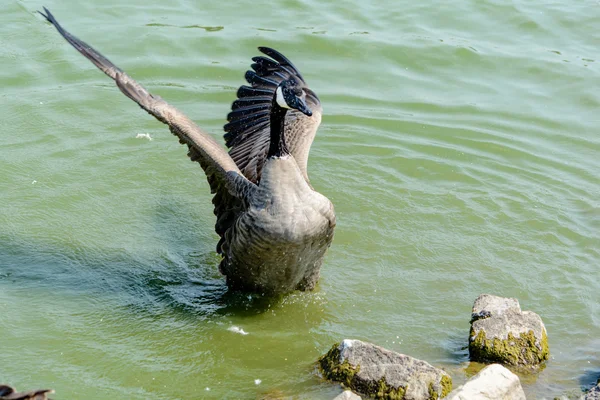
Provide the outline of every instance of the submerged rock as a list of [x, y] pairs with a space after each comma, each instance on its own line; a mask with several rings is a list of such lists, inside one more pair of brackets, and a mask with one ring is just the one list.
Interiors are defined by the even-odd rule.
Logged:
[[52, 400], [47, 398], [47, 395], [55, 392], [52, 390], [47, 390], [49, 389], [41, 390], [34, 390], [22, 392], [18, 392], [12, 387], [4, 384], [0, 384], [0, 400]]
[[339, 382], [357, 392], [380, 399], [401, 400], [441, 399], [451, 391], [452, 381], [449, 375], [445, 372], [432, 366], [426, 362], [412, 357], [394, 352], [375, 345], [357, 340], [346, 339], [340, 344], [335, 344], [330, 351], [319, 359], [320, 369], [326, 379]]
[[549, 358], [549, 352], [546, 329], [540, 316], [530, 311], [521, 311], [518, 300], [513, 298], [504, 298], [487, 294], [483, 294], [478, 297], [473, 306], [469, 344], [469, 352], [471, 361], [496, 362], [517, 366], [536, 367]]
[[482, 370], [463, 385], [452, 391], [444, 400], [525, 400], [526, 398], [518, 376], [499, 364], [492, 364]]
[[334, 398], [333, 400], [361, 400], [361, 397], [349, 390], [345, 390], [345, 391]]

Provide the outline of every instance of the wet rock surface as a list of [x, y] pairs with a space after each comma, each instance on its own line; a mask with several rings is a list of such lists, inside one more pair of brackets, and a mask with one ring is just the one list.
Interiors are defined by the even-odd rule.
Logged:
[[599, 379], [597, 386], [591, 389], [581, 397], [581, 400], [600, 400], [600, 381]]
[[492, 364], [482, 370], [463, 385], [452, 391], [444, 400], [525, 400], [526, 398], [518, 376], [499, 364]]
[[530, 311], [521, 311], [518, 300], [513, 298], [505, 298], [486, 294], [482, 294], [476, 300], [473, 307], [469, 340], [469, 352], [471, 361], [488, 362], [495, 362], [522, 367], [535, 368], [548, 359], [549, 353], [546, 329], [540, 316]]
[[358, 395], [349, 390], [345, 390], [345, 391], [334, 398], [333, 400], [361, 400], [361, 397]]
[[441, 399], [451, 391], [452, 383], [450, 376], [442, 370], [434, 367], [424, 361], [388, 350], [373, 344], [356, 340], [347, 339], [338, 344], [334, 345], [329, 352], [319, 359], [319, 364], [321, 371], [326, 379], [339, 382], [357, 392], [379, 399], [403, 399], [410, 400], [433, 399]]

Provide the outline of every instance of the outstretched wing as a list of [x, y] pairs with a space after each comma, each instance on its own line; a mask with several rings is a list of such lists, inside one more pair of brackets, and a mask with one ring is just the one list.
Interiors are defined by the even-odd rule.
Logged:
[[232, 109], [227, 118], [228, 122], [224, 127], [226, 144], [230, 149], [229, 154], [246, 177], [254, 183], [258, 183], [267, 154], [270, 140], [270, 116], [272, 101], [276, 88], [282, 80], [294, 78], [298, 84], [306, 93], [306, 102], [313, 112], [313, 117], [308, 117], [296, 110], [291, 110], [286, 114], [285, 129], [286, 144], [291, 153], [295, 158], [307, 181], [306, 167], [309, 150], [321, 120], [322, 107], [317, 95], [309, 88], [301, 74], [293, 64], [283, 55], [276, 50], [266, 47], [257, 48], [268, 57], [258, 56], [253, 58], [252, 70], [246, 72], [245, 79], [251, 86], [241, 86], [237, 93], [238, 99], [233, 102]]
[[46, 14], [41, 13], [74, 48], [115, 81], [120, 90], [128, 97], [134, 101], [143, 109], [160, 121], [168, 125], [172, 133], [179, 138], [180, 143], [187, 144], [189, 150], [188, 155], [192, 161], [197, 161], [205, 172], [212, 192], [216, 194], [214, 200], [217, 219], [216, 230], [222, 237], [226, 229], [219, 222], [225, 215], [228, 219], [232, 217], [227, 211], [228, 207], [227, 201], [218, 201], [223, 198], [229, 201], [235, 201], [235, 206], [238, 210], [256, 187], [253, 183], [246, 179], [228, 153], [210, 136], [201, 130], [197, 125], [181, 112], [157, 96], [153, 95], [100, 53], [84, 42], [67, 32], [57, 21], [49, 10], [44, 7]]

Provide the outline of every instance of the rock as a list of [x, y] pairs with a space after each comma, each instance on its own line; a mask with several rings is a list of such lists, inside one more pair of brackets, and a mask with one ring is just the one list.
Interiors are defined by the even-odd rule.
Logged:
[[492, 364], [482, 370], [463, 385], [451, 392], [444, 400], [525, 400], [526, 398], [518, 377], [513, 373], [499, 364]]
[[600, 379], [598, 385], [588, 391], [585, 395], [581, 397], [581, 400], [600, 400]]
[[426, 362], [409, 356], [393, 352], [378, 346], [358, 340], [345, 339], [341, 344], [334, 345], [329, 352], [319, 359], [320, 368], [325, 378], [333, 381], [337, 381], [357, 392], [380, 399], [401, 400], [441, 399], [451, 391], [452, 381], [449, 375], [445, 372], [432, 366]]
[[47, 398], [47, 394], [55, 392], [52, 390], [34, 390], [22, 392], [16, 392], [16, 390], [10, 386], [4, 384], [0, 384], [0, 400], [52, 400]]
[[334, 398], [333, 400], [361, 400], [361, 397], [349, 390], [345, 390], [345, 391]]
[[536, 367], [549, 358], [549, 352], [546, 329], [539, 315], [529, 311], [521, 311], [518, 299], [497, 297], [492, 295], [483, 294], [478, 297], [473, 306], [469, 344], [469, 352], [471, 361], [494, 362], [524, 367]]

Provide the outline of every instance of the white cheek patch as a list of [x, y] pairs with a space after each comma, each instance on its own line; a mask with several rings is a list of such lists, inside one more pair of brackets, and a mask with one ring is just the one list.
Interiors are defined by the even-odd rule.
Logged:
[[283, 94], [282, 89], [281, 87], [277, 87], [276, 92], [276, 100], [279, 106], [283, 108], [289, 109], [291, 108], [287, 103], [284, 98]]

